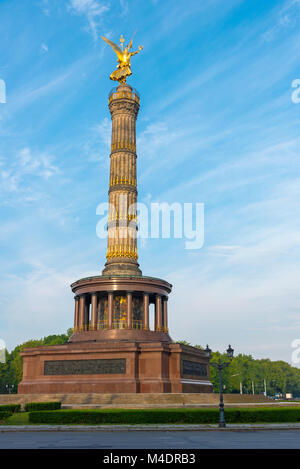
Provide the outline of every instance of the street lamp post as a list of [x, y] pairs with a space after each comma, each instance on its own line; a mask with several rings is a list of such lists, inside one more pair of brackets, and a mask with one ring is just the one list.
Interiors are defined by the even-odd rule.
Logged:
[[[234, 350], [232, 349], [230, 345], [229, 346], [226, 352], [227, 352], [227, 356], [229, 359], [229, 361], [222, 361], [220, 357], [219, 357], [217, 362], [212, 362], [211, 365], [218, 369], [219, 373], [219, 380], [220, 398], [219, 409], [220, 413], [219, 422], [219, 427], [221, 428], [225, 428], [226, 426], [225, 415], [224, 411], [223, 388], [222, 370], [228, 366], [229, 366], [233, 357]], [[210, 349], [207, 344], [206, 350], [205, 348], [206, 356], [211, 359], [211, 349]]]
[[14, 384], [10, 385], [11, 384], [6, 384], [5, 386], [8, 393], [11, 394], [14, 388]]

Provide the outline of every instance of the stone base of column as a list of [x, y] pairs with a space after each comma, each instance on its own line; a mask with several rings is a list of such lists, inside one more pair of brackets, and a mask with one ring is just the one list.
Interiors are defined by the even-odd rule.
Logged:
[[133, 341], [137, 341], [167, 343], [172, 343], [172, 339], [169, 335], [167, 330], [153, 331], [149, 329], [129, 329], [126, 327], [123, 329], [100, 329], [96, 331], [88, 330], [78, 330], [74, 332], [70, 339], [70, 343], [98, 342], [104, 342], [109, 341], [114, 342], [118, 341], [123, 344], [127, 342]]
[[36, 348], [27, 348], [21, 353], [24, 365], [23, 378], [18, 387], [18, 392], [23, 394], [34, 393], [134, 393], [192, 393], [213, 392], [209, 374], [209, 361], [204, 351], [183, 345], [163, 342], [143, 342], [131, 341], [124, 343], [108, 341], [100, 342], [87, 341], [76, 343], [72, 342], [62, 345], [45, 346]]
[[129, 262], [131, 261], [126, 261], [122, 260], [115, 258], [117, 259], [106, 261], [105, 267], [102, 272], [103, 277], [104, 276], [116, 276], [121, 275], [121, 276], [125, 275], [134, 276], [142, 276], [142, 272], [139, 268], [139, 264], [135, 261]]

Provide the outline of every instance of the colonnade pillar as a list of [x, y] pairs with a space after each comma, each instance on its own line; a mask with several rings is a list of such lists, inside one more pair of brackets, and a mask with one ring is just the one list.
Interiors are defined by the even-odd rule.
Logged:
[[77, 296], [74, 297], [75, 301], [75, 305], [74, 320], [74, 332], [77, 332], [79, 328], [79, 297]]
[[163, 300], [163, 326], [164, 332], [168, 332], [168, 297], [164, 297]]
[[91, 330], [96, 330], [97, 328], [97, 293], [92, 293], [91, 296]]
[[132, 328], [132, 293], [131, 291], [127, 291], [127, 328], [130, 329]]
[[[96, 331], [97, 330], [98, 310], [98, 295], [96, 291], [88, 294], [80, 294], [75, 296], [74, 328], [74, 332], [91, 330]], [[160, 294], [155, 294], [155, 307], [154, 330], [168, 332], [168, 297]], [[150, 325], [149, 312], [150, 294], [146, 292], [143, 292], [143, 311], [142, 324], [144, 330], [150, 330]], [[135, 325], [133, 322], [133, 291], [126, 291], [127, 305], [127, 320], [126, 325], [128, 329], [132, 329]], [[109, 290], [108, 294], [107, 315], [107, 329], [113, 329], [113, 310], [114, 292]], [[91, 306], [91, 323], [89, 328], [89, 314], [90, 304]]]
[[144, 293], [143, 296], [143, 325], [145, 330], [149, 330], [149, 295], [148, 293]]
[[85, 304], [85, 295], [80, 295], [79, 304], [79, 330], [82, 331], [84, 330], [84, 322]]
[[162, 329], [162, 299], [161, 295], [157, 294], [155, 300], [155, 331], [158, 331]]
[[84, 329], [85, 331], [89, 330], [89, 308], [90, 304], [86, 294], [85, 296], [85, 302], [84, 319]]
[[108, 292], [108, 312], [107, 323], [107, 327], [108, 329], [112, 329], [113, 323], [113, 292]]

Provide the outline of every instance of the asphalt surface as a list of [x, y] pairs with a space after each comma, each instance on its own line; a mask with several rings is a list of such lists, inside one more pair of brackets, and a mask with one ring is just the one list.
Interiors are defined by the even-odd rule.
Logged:
[[300, 432], [296, 430], [283, 430], [221, 431], [180, 431], [174, 432], [170, 431], [126, 432], [31, 432], [0, 432], [0, 449], [117, 449], [231, 449], [300, 449]]

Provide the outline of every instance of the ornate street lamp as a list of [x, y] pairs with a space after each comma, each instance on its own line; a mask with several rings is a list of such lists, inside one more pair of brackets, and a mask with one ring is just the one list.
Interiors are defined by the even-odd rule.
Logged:
[[[231, 346], [230, 344], [229, 346], [226, 352], [227, 352], [227, 356], [229, 359], [229, 361], [222, 361], [220, 357], [219, 357], [217, 362], [211, 362], [210, 364], [219, 370], [219, 380], [220, 396], [219, 411], [220, 409], [219, 427], [221, 428], [225, 428], [226, 426], [224, 408], [223, 393], [223, 389], [222, 370], [228, 366], [229, 366], [233, 357], [234, 351]], [[211, 350], [207, 344], [205, 351], [207, 357], [211, 359]]]
[[11, 394], [14, 388], [14, 384], [10, 385], [11, 384], [6, 384], [5, 386], [8, 393]]

